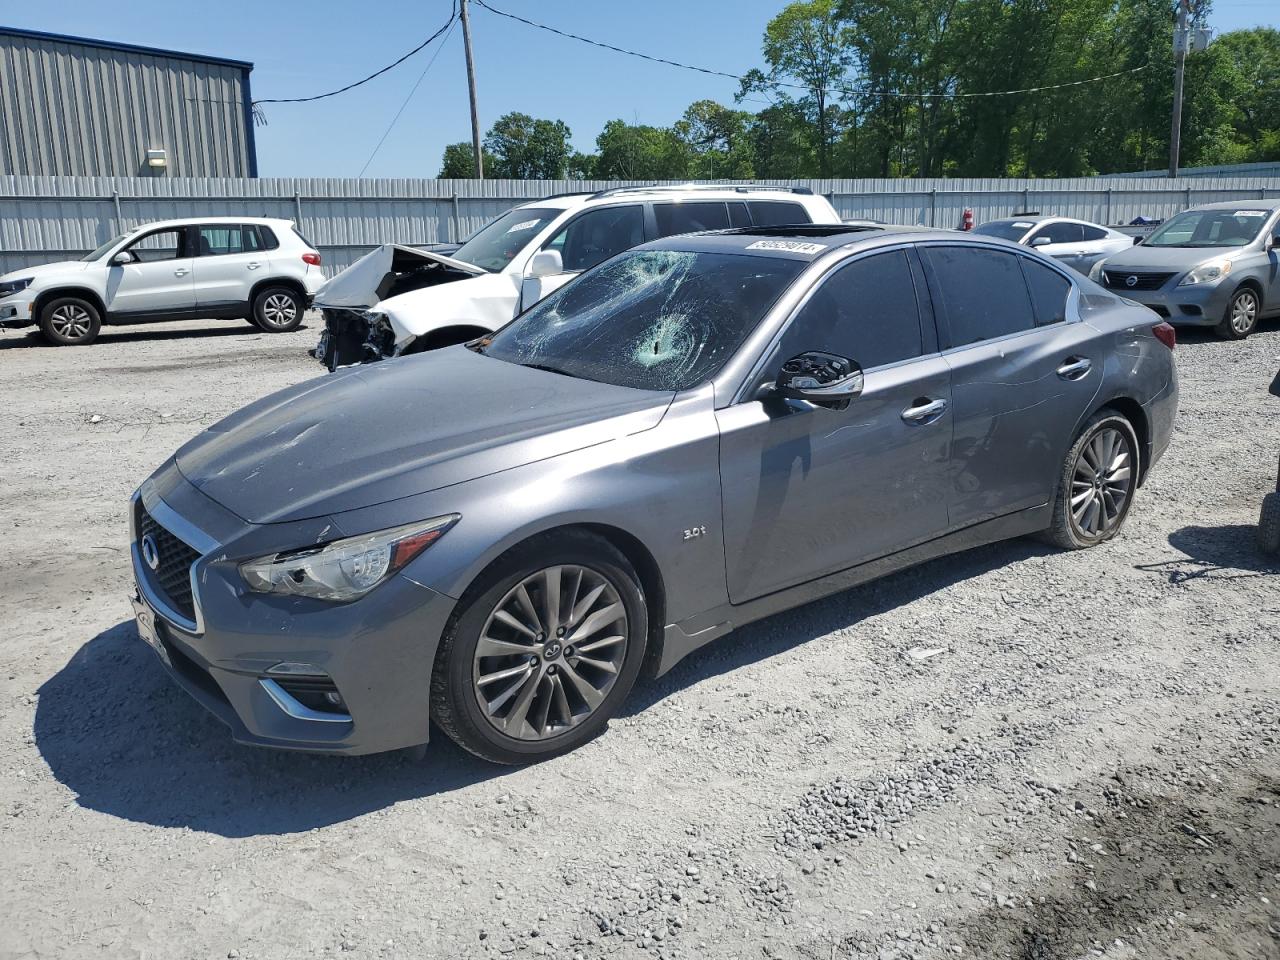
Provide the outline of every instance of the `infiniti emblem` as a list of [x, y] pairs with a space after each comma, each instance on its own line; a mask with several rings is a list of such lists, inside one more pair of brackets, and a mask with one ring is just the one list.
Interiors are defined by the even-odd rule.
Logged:
[[158, 570], [160, 559], [157, 543], [151, 534], [147, 534], [142, 538], [140, 546], [143, 559], [146, 564], [153, 572]]
[[1134, 275], [1131, 275], [1126, 278], [1125, 282], [1128, 287], [1134, 287], [1138, 282], [1138, 277]]

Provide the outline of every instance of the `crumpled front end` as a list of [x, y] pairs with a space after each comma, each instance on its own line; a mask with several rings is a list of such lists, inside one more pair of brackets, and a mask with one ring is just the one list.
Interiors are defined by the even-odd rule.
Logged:
[[331, 372], [346, 366], [373, 362], [394, 356], [396, 352], [395, 335], [385, 315], [364, 310], [337, 307], [320, 309], [326, 325], [316, 346], [310, 353]]

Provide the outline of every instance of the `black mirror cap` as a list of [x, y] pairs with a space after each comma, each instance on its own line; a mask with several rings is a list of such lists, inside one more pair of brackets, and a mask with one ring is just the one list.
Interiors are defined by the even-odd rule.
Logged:
[[806, 351], [783, 363], [775, 383], [775, 389], [778, 395], [836, 409], [843, 409], [862, 392], [864, 384], [863, 370], [856, 361], [823, 351]]

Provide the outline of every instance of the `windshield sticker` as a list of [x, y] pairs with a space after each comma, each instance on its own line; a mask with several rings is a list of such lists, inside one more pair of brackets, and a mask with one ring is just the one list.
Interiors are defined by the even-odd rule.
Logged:
[[531, 229], [536, 227], [541, 222], [537, 218], [516, 223], [507, 229], [506, 233], [513, 233]]
[[799, 241], [777, 240], [761, 240], [748, 245], [745, 249], [750, 250], [775, 250], [807, 254], [815, 254], [823, 251], [827, 248], [821, 244]]
[[1018, 228], [1029, 228], [1035, 225], [1034, 222], [1029, 222], [1015, 221], [1011, 226]]
[[1262, 217], [1266, 215], [1266, 211], [1250, 210], [1240, 210], [1233, 213], [1233, 217], [1245, 217], [1249, 218], [1258, 217]]

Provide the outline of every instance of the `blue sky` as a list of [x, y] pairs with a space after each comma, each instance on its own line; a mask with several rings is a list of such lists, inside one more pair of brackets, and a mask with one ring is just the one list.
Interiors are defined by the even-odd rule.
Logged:
[[[451, 0], [308, 0], [222, 0], [216, 3], [179, 5], [148, 0], [113, 3], [100, 0], [59, 0], [52, 4], [11, 5], [3, 14], [7, 25], [202, 53], [252, 61], [255, 98], [306, 96], [332, 89], [371, 73], [405, 53], [447, 20]], [[620, 56], [502, 19], [473, 4], [473, 24], [482, 130], [503, 113], [514, 110], [567, 122], [578, 149], [591, 150], [604, 122], [616, 118], [659, 125], [671, 124], [691, 101], [709, 97], [731, 104], [736, 82]], [[738, 74], [760, 64], [763, 27], [787, 0], [492, 0], [498, 8], [620, 46]], [[436, 49], [439, 41], [400, 66], [354, 91], [314, 104], [266, 105], [268, 125], [257, 129], [260, 174], [266, 176], [357, 176]], [[445, 144], [470, 138], [461, 30], [456, 27], [364, 175], [371, 177], [435, 176]], [[1219, 32], [1257, 25], [1280, 27], [1280, 0], [1216, 0], [1210, 22]]]

